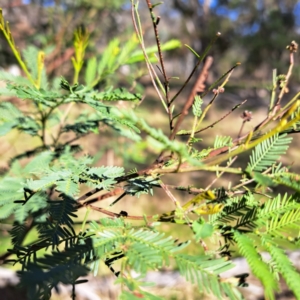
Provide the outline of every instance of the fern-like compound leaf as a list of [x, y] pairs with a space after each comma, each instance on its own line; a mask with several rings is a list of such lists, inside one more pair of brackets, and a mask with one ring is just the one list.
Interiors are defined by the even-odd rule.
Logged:
[[267, 299], [274, 299], [274, 291], [278, 289], [278, 286], [276, 281], [268, 266], [262, 259], [256, 248], [255, 248], [253, 240], [248, 237], [246, 234], [241, 234], [235, 230], [234, 234], [234, 238], [236, 242], [240, 252], [246, 259], [253, 273], [262, 283], [264, 287], [265, 295]]
[[220, 148], [225, 146], [229, 146], [229, 148], [232, 144], [232, 138], [229, 136], [219, 136], [217, 135], [214, 142], [214, 149]]
[[[224, 299], [227, 288], [231, 291], [235, 289], [227, 283], [221, 283], [220, 279], [218, 274], [224, 272], [233, 267], [231, 263], [222, 259], [218, 259], [214, 260], [209, 256], [193, 256], [181, 254], [175, 255], [175, 260], [178, 266], [180, 272], [186, 279], [192, 283], [197, 283], [198, 288], [201, 292], [205, 292], [212, 295], [218, 299]], [[230, 299], [239, 299], [237, 294], [231, 293], [226, 296], [231, 296]]]
[[194, 116], [200, 117], [202, 113], [202, 109], [201, 107], [203, 103], [203, 101], [200, 97], [200, 96], [196, 95], [198, 96], [195, 96], [194, 103], [192, 107]]
[[300, 280], [300, 276], [299, 274], [292, 265], [291, 262], [285, 254], [283, 250], [278, 247], [279, 246], [275, 244], [267, 238], [263, 240], [264, 244], [264, 245], [269, 253], [270, 253], [272, 262], [273, 262], [288, 285], [291, 290], [292, 290], [294, 294], [296, 299], [300, 299], [300, 286], [299, 284]]
[[277, 214], [273, 216], [270, 220], [266, 221], [266, 233], [271, 234], [278, 236], [279, 236], [293, 229], [298, 231], [299, 233], [300, 225], [300, 204], [296, 209], [292, 209], [288, 211], [281, 215]]
[[283, 134], [281, 135], [277, 134], [272, 137], [263, 141], [263, 142], [256, 146], [252, 153], [250, 157], [250, 161], [247, 168], [249, 172], [254, 171], [260, 172], [266, 169], [271, 166], [279, 159], [281, 155], [285, 154], [288, 148], [292, 138], [287, 136], [287, 134]]

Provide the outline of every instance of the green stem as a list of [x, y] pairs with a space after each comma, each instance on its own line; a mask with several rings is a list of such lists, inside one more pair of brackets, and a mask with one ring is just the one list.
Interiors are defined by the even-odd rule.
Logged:
[[14, 43], [14, 41], [9, 28], [9, 24], [8, 22], [4, 23], [4, 20], [2, 14], [2, 10], [0, 7], [0, 20], [1, 18], [0, 31], [1, 29], [10, 47], [20, 66], [26, 75], [29, 80], [34, 86], [38, 88], [37, 84], [33, 78], [28, 70], [26, 65], [22, 59], [21, 56]]

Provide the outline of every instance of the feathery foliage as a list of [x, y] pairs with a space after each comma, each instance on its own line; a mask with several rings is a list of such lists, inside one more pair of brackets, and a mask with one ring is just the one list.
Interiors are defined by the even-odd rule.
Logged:
[[260, 172], [264, 170], [269, 167], [277, 161], [281, 155], [285, 154], [290, 142], [291, 142], [292, 138], [287, 136], [287, 134], [283, 134], [281, 135], [277, 134], [272, 137], [266, 140], [261, 143], [254, 149], [252, 154], [250, 157], [250, 161], [248, 167], [249, 171], [255, 171]]
[[[92, 271], [96, 276], [103, 265], [108, 268], [122, 288], [120, 299], [161, 299], [144, 288], [143, 279], [149, 270], [158, 271], [165, 267], [177, 267], [181, 275], [196, 286], [201, 293], [220, 299], [242, 299], [238, 286], [244, 288], [247, 284], [244, 273], [229, 279], [222, 274], [233, 267], [231, 260], [233, 250], [246, 259], [252, 272], [263, 283], [266, 299], [274, 299], [274, 294], [278, 289], [278, 275], [282, 276], [296, 297], [300, 299], [299, 276], [290, 263], [284, 251], [299, 244], [300, 205], [299, 196], [299, 175], [277, 160], [287, 151], [291, 142], [291, 136], [300, 120], [298, 96], [294, 97], [284, 107], [280, 106], [283, 90], [273, 89], [270, 101], [270, 110], [264, 121], [244, 135], [244, 122], [251, 121], [251, 112], [243, 111], [241, 128], [237, 133], [238, 138], [217, 135], [212, 145], [204, 146], [202, 132], [222, 122], [226, 127], [226, 117], [241, 105], [234, 106], [226, 115], [210, 124], [203, 126], [203, 121], [219, 94], [224, 92], [224, 88], [237, 64], [210, 86], [205, 87], [209, 60], [204, 60], [219, 34], [200, 55], [191, 49], [198, 59], [190, 75], [178, 92], [170, 93], [170, 76], [166, 72], [163, 52], [180, 46], [180, 42], [174, 40], [160, 44], [155, 5], [147, 4], [153, 24], [156, 43], [154, 47], [146, 47], [143, 38], [143, 30], [136, 2], [132, 0], [132, 10], [135, 32], [123, 45], [118, 38], [112, 39], [101, 54], [86, 60], [91, 34], [81, 27], [74, 32], [73, 78], [49, 78], [44, 63], [46, 54], [42, 50], [30, 45], [21, 53], [16, 46], [9, 27], [0, 14], [0, 28], [26, 77], [17, 77], [0, 70], [0, 78], [6, 82], [6, 87], [0, 89], [0, 94], [12, 97], [1, 102], [0, 136], [16, 136], [16, 152], [8, 157], [0, 179], [0, 220], [10, 228], [11, 245], [3, 257], [18, 268], [21, 286], [26, 288], [29, 299], [51, 299], [51, 290], [61, 283], [72, 285], [72, 299], [76, 299], [76, 285], [86, 281], [80, 278]], [[115, 76], [124, 64], [138, 77], [148, 72], [169, 124], [169, 131], [163, 130], [156, 121], [156, 107], [141, 118], [142, 97], [130, 80], [119, 83]], [[203, 61], [204, 67], [196, 86], [182, 108], [177, 98]], [[162, 223], [187, 229], [191, 234], [189, 239], [181, 240], [166, 233]], [[150, 212], [142, 206], [146, 198], [150, 204], [158, 189], [162, 191], [159, 208], [155, 207]], [[196, 187], [192, 181], [183, 186], [178, 173], [199, 172]], [[190, 110], [194, 114], [191, 129], [182, 129], [182, 123]], [[288, 193], [273, 192], [270, 187], [288, 186]], [[167, 174], [173, 174], [178, 180], [176, 185], [169, 185]], [[212, 174], [209, 186], [203, 186], [203, 174]], [[292, 58], [297, 48], [293, 41], [287, 48]], [[169, 200], [174, 206], [166, 212], [163, 200]], [[191, 255], [187, 246], [193, 244], [197, 249], [197, 254]], [[151, 62], [159, 62], [161, 74], [157, 74]], [[262, 258], [261, 251], [267, 251], [271, 257], [268, 262]], [[132, 215], [133, 205], [144, 211], [138, 215]], [[247, 168], [239, 158], [249, 156]], [[19, 140], [26, 141], [28, 149], [19, 145]], [[227, 180], [226, 184], [217, 180], [222, 176]], [[187, 136], [187, 140], [177, 139], [178, 135]], [[206, 105], [203, 97], [212, 97]], [[229, 173], [236, 174], [231, 178], [222, 175]], [[291, 76], [292, 62], [287, 75]], [[27, 104], [25, 108], [18, 102]]]

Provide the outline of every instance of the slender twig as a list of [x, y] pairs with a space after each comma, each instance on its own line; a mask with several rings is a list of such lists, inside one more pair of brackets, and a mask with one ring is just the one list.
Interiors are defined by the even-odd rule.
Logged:
[[[206, 191], [210, 189], [212, 185], [216, 183], [218, 179], [222, 177], [222, 176], [226, 171], [227, 170], [223, 170], [221, 173], [216, 176], [216, 178], [214, 178], [214, 179], [205, 189]], [[227, 167], [229, 167], [236, 161], [237, 157], [238, 156], [234, 157], [228, 164]]]
[[145, 218], [148, 220], [157, 220], [158, 218], [158, 216], [157, 215], [149, 216], [133, 216], [120, 214], [112, 212], [100, 207], [95, 207], [97, 206], [90, 205], [90, 208], [96, 211], [98, 211], [104, 214], [113, 218], [119, 218], [121, 217], [132, 220], [144, 220]]
[[62, 133], [62, 129], [64, 125], [68, 115], [70, 111], [74, 105], [75, 102], [70, 102], [67, 107], [64, 111], [64, 113], [60, 120], [60, 122], [58, 126], [57, 134], [56, 138], [53, 139], [53, 143], [55, 147], [56, 146], [59, 139]]
[[[247, 185], [255, 181], [255, 179], [253, 178], [251, 179], [250, 179], [239, 184], [235, 186], [231, 189], [233, 191], [239, 189], [239, 188]], [[273, 168], [271, 167], [269, 168], [263, 172], [261, 173], [265, 175], [266, 174]]]
[[158, 77], [154, 69], [149, 60], [142, 38], [142, 34], [139, 29], [135, 18], [135, 5], [132, 0], [131, 2], [132, 2], [131, 10], [131, 14], [134, 28], [137, 36], [139, 40], [142, 51], [145, 58], [146, 65], [148, 69], [152, 84], [158, 95], [166, 111], [167, 113], [168, 111], [168, 109], [162, 95], [161, 94], [156, 84], [154, 77], [159, 81]]
[[84, 194], [78, 198], [77, 197], [77, 202], [81, 202], [84, 201], [91, 196], [103, 190], [103, 188], [96, 188]]
[[[130, 179], [136, 178], [140, 176], [145, 175], [151, 170], [151, 167], [148, 168], [132, 174], [126, 175], [116, 178], [116, 184], [122, 182], [126, 181]], [[84, 194], [75, 200], [78, 202], [80, 202], [84, 201], [88, 198], [97, 193], [103, 190], [103, 188], [96, 188]]]
[[[204, 191], [204, 189], [200, 188], [201, 189], [194, 187], [190, 186], [186, 187], [181, 186], [169, 185], [165, 184], [165, 186], [166, 186], [170, 189], [174, 189], [179, 191], [188, 192], [190, 194], [195, 194], [195, 195], [200, 193]], [[153, 186], [160, 188], [161, 188], [161, 185], [157, 184], [153, 184]]]
[[168, 188], [169, 187], [162, 182], [160, 183], [162, 188], [173, 202], [176, 208], [181, 208], [181, 206], [179, 202], [178, 202], [174, 196], [170, 191]]
[[269, 108], [269, 115], [271, 114], [273, 106], [274, 106], [275, 99], [276, 95], [277, 83], [277, 71], [278, 70], [274, 69], [273, 70], [272, 76], [273, 74], [272, 83], [273, 83], [271, 97]]
[[199, 120], [196, 126], [197, 129], [197, 131], [200, 126], [202, 122], [209, 110], [212, 106], [212, 105], [218, 96], [219, 94], [224, 92], [224, 87], [227, 83], [234, 69], [232, 68], [230, 72], [228, 72], [224, 80], [220, 86], [214, 91], [214, 96], [210, 102], [208, 104], [203, 111]]
[[41, 113], [41, 117], [42, 129], [42, 135], [40, 136], [43, 146], [44, 149], [46, 149], [46, 123], [47, 121], [44, 115], [42, 114], [44, 113]]
[[[223, 120], [227, 117], [235, 110], [245, 103], [246, 103], [247, 100], [245, 100], [243, 101], [232, 108], [232, 109], [219, 119], [211, 124], [201, 129], [194, 132], [194, 134], [196, 134], [204, 131], [210, 128], [212, 128], [218, 123]], [[182, 135], [189, 135], [190, 133], [188, 132], [186, 133], [179, 134]]]
[[146, 0], [147, 6], [148, 6], [152, 21], [157, 46], [160, 64], [161, 66], [162, 72], [164, 79], [164, 83], [166, 99], [167, 103], [169, 103], [169, 82], [168, 77], [167, 77], [165, 68], [164, 63], [161, 47], [158, 31], [157, 26], [158, 28], [158, 24], [160, 17], [155, 18], [155, 16], [153, 12], [153, 7], [150, 1], [151, 0]]
[[[245, 151], [245, 150], [249, 150], [253, 148], [259, 144], [263, 141], [291, 127], [295, 124], [300, 121], [300, 114], [297, 114], [296, 117], [289, 121], [287, 120], [293, 112], [294, 112], [298, 105], [298, 103], [295, 103], [293, 107], [289, 109], [289, 110], [281, 120], [282, 121], [270, 131], [261, 136], [254, 140], [252, 140], [247, 144], [249, 145], [242, 145], [233, 150], [228, 153], [220, 155], [217, 157], [212, 157], [208, 158], [203, 161], [206, 165], [207, 166], [211, 165], [215, 165], [227, 160], [231, 157], [235, 156]], [[229, 149], [227, 148], [226, 152]]]
[[182, 86], [179, 90], [173, 97], [170, 101], [171, 104], [179, 95], [187, 85], [190, 80], [203, 60], [206, 56], [208, 52], [217, 39], [217, 38], [222, 34], [218, 32], [215, 37], [206, 48], [204, 51], [204, 52], [200, 57], [192, 71]]
[[[177, 173], [183, 173], [195, 171], [202, 171], [219, 172], [226, 171], [224, 172], [235, 174], [243, 174], [243, 172], [241, 168], [235, 168], [223, 167], [216, 165], [207, 165], [193, 166], [186, 164], [182, 164], [181, 168], [178, 170], [177, 166], [173, 166], [169, 168], [161, 169], [157, 170], [160, 174]], [[153, 174], [157, 171], [153, 170]], [[225, 161], [223, 160], [218, 163]]]
[[279, 106], [283, 96], [286, 92], [286, 88], [288, 84], [290, 77], [291, 77], [294, 64], [294, 55], [293, 51], [290, 51], [290, 63], [288, 71], [286, 75], [285, 80], [277, 99], [275, 106], [273, 107], [273, 111], [277, 112], [276, 111], [276, 107], [280, 107]]
[[[274, 117], [270, 116], [266, 118], [260, 123], [254, 127], [253, 132], [253, 137], [258, 138], [262, 136], [260, 135], [259, 134], [260, 130], [267, 126], [271, 121], [275, 121], [276, 119], [280, 117], [290, 109], [291, 105], [290, 106], [286, 106], [278, 112], [277, 113]], [[234, 146], [238, 146], [242, 140], [244, 140], [249, 134], [249, 132], [242, 136], [237, 138], [233, 140], [233, 145], [230, 147], [226, 146], [213, 150], [209, 153], [208, 157], [214, 157], [221, 154], [228, 152], [229, 148], [233, 149]], [[298, 99], [294, 97], [290, 102], [291, 104], [297, 100]], [[287, 133], [293, 133], [295, 132], [291, 131]], [[298, 96], [300, 96], [300, 92], [299, 91]]]
[[114, 205], [122, 199], [126, 194], [126, 192], [123, 193], [114, 201], [109, 205], [110, 207]]
[[[136, 178], [141, 176], [159, 174], [164, 174], [178, 172], [180, 173], [185, 172], [197, 171], [202, 170], [215, 172], [216, 171], [224, 171], [229, 173], [238, 174], [243, 174], [242, 168], [232, 168], [216, 166], [205, 166], [207, 165], [193, 166], [185, 165], [178, 169], [178, 165], [162, 169], [160, 164], [154, 164], [146, 169], [145, 169], [132, 174], [122, 176], [115, 179], [117, 183], [121, 183], [130, 179]], [[103, 190], [102, 188], [95, 188], [76, 199], [77, 202], [82, 202], [86, 200], [86, 199]], [[182, 188], [178, 188], [179, 191]]]
[[[124, 191], [122, 188], [118, 187], [117, 186], [114, 190], [107, 192], [106, 193], [94, 198], [88, 200], [81, 204], [80, 205], [80, 206], [87, 206], [92, 203], [99, 202], [107, 199], [108, 198], [122, 194], [121, 196], [117, 198], [117, 200], [121, 200], [118, 198], [121, 198], [127, 193], [122, 193]], [[114, 203], [115, 205], [116, 200], [110, 205], [111, 207]], [[77, 201], [81, 202], [84, 200], [79, 200]]]
[[239, 132], [238, 135], [238, 140], [241, 137], [244, 126], [246, 122], [250, 122], [252, 119], [252, 112], [250, 111], [245, 110], [242, 114], [241, 117], [243, 121]]
[[238, 134], [238, 139], [241, 137], [243, 129], [244, 129], [244, 126], [246, 122], [244, 121], [243, 121]]
[[228, 75], [232, 73], [234, 69], [240, 65], [239, 61], [238, 63], [237, 63], [231, 68], [226, 72], [211, 85], [206, 91], [202, 94], [201, 95], [202, 98], [208, 94], [208, 92], [209, 92], [218, 85], [224, 78], [228, 77]]
[[194, 97], [197, 92], [197, 90], [198, 86], [204, 84], [205, 80], [206, 81], [208, 69], [209, 69], [212, 63], [212, 59], [213, 58], [209, 57], [208, 58], [205, 62], [201, 72], [191, 94], [190, 95], [184, 106], [182, 111], [178, 119], [170, 136], [170, 140], [173, 140], [175, 137], [183, 120], [188, 113], [188, 112], [194, 101]]

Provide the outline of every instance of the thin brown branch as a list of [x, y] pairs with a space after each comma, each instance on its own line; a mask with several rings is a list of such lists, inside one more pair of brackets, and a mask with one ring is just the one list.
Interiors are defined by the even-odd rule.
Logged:
[[205, 50], [203, 54], [199, 59], [197, 63], [188, 77], [182, 86], [177, 93], [173, 97], [170, 102], [171, 104], [174, 101], [187, 85], [190, 80], [203, 60], [205, 57], [207, 53], [211, 47], [215, 42], [216, 40], [221, 34], [218, 32], [215, 37], [211, 42], [207, 48]]
[[77, 199], [77, 202], [81, 202], [84, 201], [91, 196], [103, 190], [103, 188], [96, 188], [84, 194]]
[[294, 55], [293, 51], [290, 51], [290, 63], [288, 71], [286, 75], [285, 81], [277, 98], [277, 99], [276, 103], [272, 111], [274, 111], [276, 113], [279, 107], [280, 107], [280, 103], [282, 99], [284, 94], [286, 93], [286, 89], [290, 78], [291, 77], [294, 64]]
[[[94, 198], [90, 199], [80, 205], [86, 206], [92, 203], [99, 202], [107, 199], [108, 198], [122, 194], [125, 191], [122, 189], [123, 188], [117, 187], [111, 191], [107, 192], [106, 193]], [[83, 200], [79, 201], [80, 202]]]
[[[251, 183], [255, 181], [255, 179], [253, 178], [251, 179], [250, 179], [239, 184], [233, 187], [231, 190], [234, 191]], [[265, 175], [266, 174], [270, 171], [271, 171], [272, 167], [269, 168], [263, 172], [261, 173]]]
[[[168, 187], [168, 189], [174, 189], [179, 191], [188, 192], [189, 194], [193, 194], [196, 195], [204, 191], [204, 189], [198, 188], [190, 186], [186, 187], [172, 185], [168, 185], [166, 184], [164, 185]], [[161, 185], [157, 184], [154, 184], [153, 186], [161, 188]]]
[[[201, 97], [202, 98], [208, 94], [208, 92], [210, 92], [214, 88], [225, 78], [226, 78], [225, 81], [226, 82], [230, 76], [230, 75], [233, 71], [234, 69], [240, 65], [239, 61], [238, 63], [237, 63], [231, 68], [226, 72], [211, 85], [204, 93], [200, 95]], [[224, 88], [224, 83], [222, 85]]]
[[[149, 174], [151, 174], [151, 171], [158, 168], [162, 165], [160, 164], [154, 164], [149, 167], [145, 169], [132, 174], [121, 176], [115, 179], [116, 180], [116, 184], [126, 181], [130, 179], [137, 178], [137, 177]], [[96, 188], [84, 194], [78, 198], [77, 199], [76, 201], [79, 202], [85, 201], [86, 199], [99, 192], [103, 190], [103, 188]]]
[[173, 202], [176, 208], [181, 207], [179, 202], [178, 202], [174, 196], [170, 191], [167, 185], [166, 185], [162, 182], [161, 181], [161, 186], [166, 193]]
[[283, 109], [280, 109], [280, 103], [283, 97], [283, 96], [286, 92], [287, 87], [290, 77], [291, 77], [294, 64], [294, 52], [297, 52], [292, 48], [290, 48], [293, 43], [293, 41], [290, 46], [286, 47], [290, 50], [290, 65], [287, 73], [285, 79], [285, 81], [278, 96], [275, 104], [271, 111], [265, 119], [254, 128], [254, 131], [261, 129], [263, 126], [267, 125], [270, 121], [275, 120], [283, 114], [281, 113], [283, 113], [289, 109], [289, 104], [290, 106], [291, 102], [297, 99], [297, 94], [295, 99], [295, 96], [290, 103], [289, 101], [289, 103]]
[[[195, 131], [195, 134], [202, 132], [210, 128], [212, 128], [218, 123], [223, 120], [227, 117], [235, 110], [245, 103], [246, 103], [247, 100], [245, 100], [235, 106], [227, 113], [219, 119], [211, 124], [199, 130]], [[190, 133], [186, 132], [188, 133], [179, 134], [182, 135], [190, 135]]]
[[238, 134], [238, 139], [241, 137], [244, 126], [246, 122], [244, 121], [243, 121]]
[[151, 16], [154, 32], [157, 46], [160, 64], [161, 66], [162, 72], [164, 79], [164, 84], [166, 99], [167, 103], [169, 103], [169, 82], [168, 77], [167, 77], [162, 53], [160, 40], [158, 30], [158, 25], [160, 18], [160, 17], [155, 18], [154, 12], [153, 11], [153, 7], [150, 0], [146, 0], [147, 5]]
[[[173, 211], [159, 215], [143, 216], [136, 216], [128, 215], [124, 212], [119, 213], [115, 213], [102, 208], [91, 205], [89, 207], [94, 210], [102, 213], [112, 218], [121, 218], [121, 217], [128, 220], [139, 221], [144, 221], [145, 219], [149, 221], [157, 221], [161, 222], [174, 223], [174, 218]], [[190, 222], [185, 223], [191, 227], [191, 222]]]
[[178, 131], [181, 124], [188, 113], [190, 108], [194, 102], [194, 98], [198, 91], [199, 86], [205, 85], [204, 84], [207, 78], [208, 71], [211, 66], [213, 61], [212, 57], [208, 57], [204, 64], [204, 65], [200, 74], [186, 103], [185, 104], [183, 109], [180, 115], [170, 136], [170, 140], [172, 140], [175, 138], [176, 134]]
[[149, 220], [157, 220], [157, 215], [149, 216], [132, 216], [121, 213], [120, 214], [109, 211], [100, 207], [95, 207], [97, 206], [90, 205], [90, 208], [96, 211], [98, 211], [112, 218], [118, 218], [122, 217], [131, 220], [145, 220], [145, 218]]

